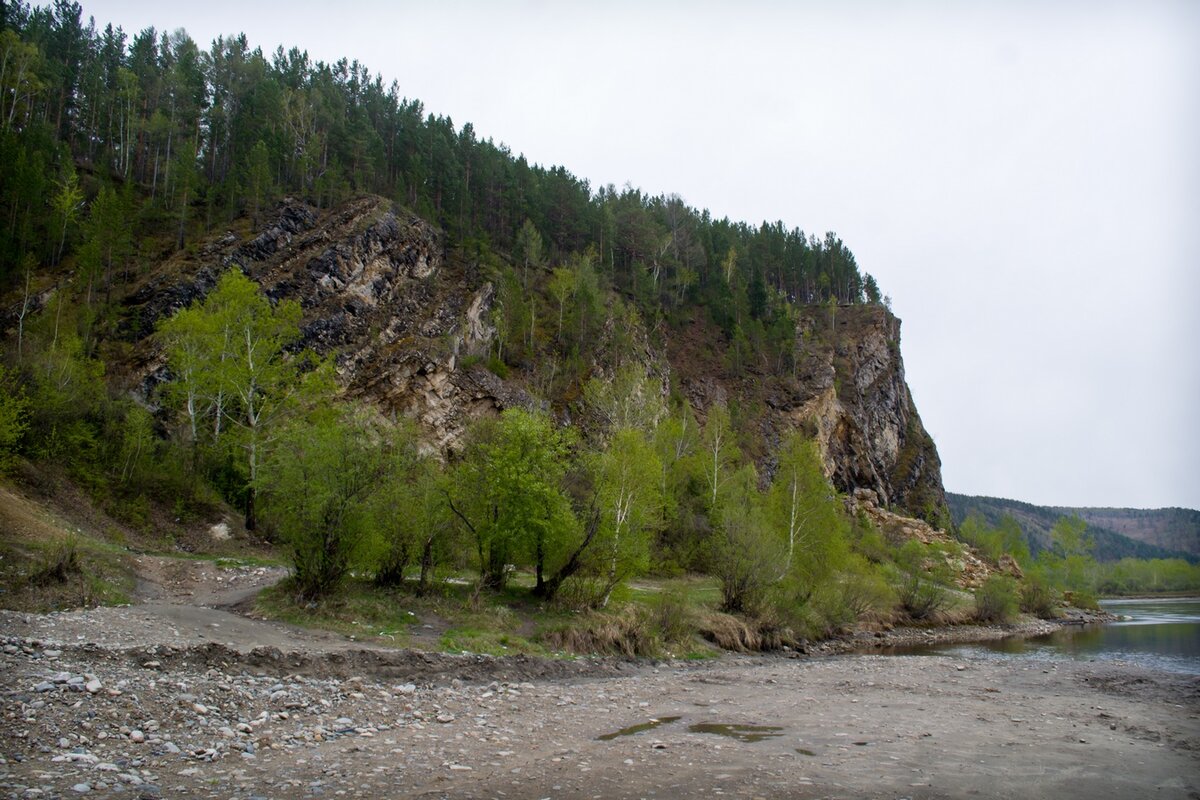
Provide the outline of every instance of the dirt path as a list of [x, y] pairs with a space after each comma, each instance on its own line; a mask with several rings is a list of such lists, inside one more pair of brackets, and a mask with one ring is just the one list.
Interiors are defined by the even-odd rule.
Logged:
[[708, 663], [551, 662], [391, 651], [235, 615], [219, 608], [277, 577], [265, 572], [233, 576], [200, 562], [184, 568], [169, 560], [143, 563], [145, 605], [47, 615], [0, 614], [0, 796], [15, 798], [97, 796], [142, 797], [520, 797], [910, 797], [1197, 798], [1200, 789], [1200, 679], [1145, 671], [1116, 664], [981, 660], [928, 656], [837, 656], [809, 659], [731, 657]]

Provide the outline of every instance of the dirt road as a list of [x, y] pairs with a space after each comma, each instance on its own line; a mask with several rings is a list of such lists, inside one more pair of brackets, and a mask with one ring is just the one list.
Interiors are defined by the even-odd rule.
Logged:
[[49, 615], [0, 614], [0, 797], [198, 797], [663, 798], [710, 796], [785, 798], [841, 797], [1200, 798], [1200, 679], [1099, 663], [1004, 662], [928, 656], [839, 656], [809, 659], [731, 657], [707, 663], [544, 662], [367, 649], [339, 637], [316, 635], [194, 604], [202, 592], [215, 605], [273, 579], [265, 572], [214, 591], [208, 578], [140, 606]]

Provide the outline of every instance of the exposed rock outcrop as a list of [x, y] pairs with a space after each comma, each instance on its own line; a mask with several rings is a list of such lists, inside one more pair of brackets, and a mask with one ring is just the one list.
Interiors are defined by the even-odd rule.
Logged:
[[943, 523], [947, 517], [937, 449], [922, 424], [906, 383], [900, 348], [900, 320], [880, 306], [861, 306], [838, 309], [833, 326], [812, 316], [803, 318], [798, 328], [796, 346], [797, 377], [795, 395], [787, 400], [786, 411], [797, 424], [813, 428], [831, 479], [840, 490], [848, 493], [858, 488], [872, 489], [882, 506], [893, 507], [932, 522]]
[[901, 515], [880, 507], [874, 491], [859, 488], [846, 498], [847, 512], [865, 515], [877, 529], [894, 545], [900, 545], [909, 540], [916, 540], [926, 545], [934, 545], [933, 552], [940, 550], [946, 566], [959, 586], [964, 589], [976, 589], [992, 574], [998, 571], [1020, 576], [1020, 568], [1009, 556], [1005, 556], [998, 568], [987, 563], [971, 549], [960, 544], [944, 531], [938, 529], [923, 520]]
[[[301, 347], [335, 356], [339, 376], [351, 394], [371, 397], [387, 409], [411, 416], [422, 424], [430, 448], [442, 451], [456, 446], [470, 418], [512, 406], [533, 407], [538, 402], [516, 383], [506, 382], [481, 367], [462, 368], [461, 357], [486, 355], [496, 332], [488, 320], [495, 289], [489, 284], [471, 288], [459, 272], [446, 268], [440, 234], [420, 218], [398, 214], [386, 199], [366, 196], [324, 214], [294, 200], [284, 200], [263, 231], [243, 243], [232, 233], [211, 240], [193, 256], [176, 256], [159, 267], [127, 300], [127, 329], [134, 335], [151, 330], [158, 320], [207, 295], [227, 268], [239, 268], [261, 285], [269, 297], [297, 300], [303, 309]], [[146, 346], [146, 372], [161, 375], [164, 366], [152, 347]]]
[[[301, 346], [335, 356], [339, 375], [347, 391], [419, 420], [431, 449], [454, 449], [470, 419], [514, 406], [540, 405], [518, 378], [506, 381], [480, 366], [497, 334], [490, 317], [497, 290], [444, 256], [441, 234], [420, 218], [401, 213], [383, 198], [363, 197], [323, 213], [293, 199], [282, 202], [264, 228], [248, 237], [230, 233], [212, 238], [191, 254], [177, 254], [159, 266], [126, 300], [126, 331], [136, 341], [163, 317], [208, 294], [224, 270], [238, 267], [260, 284], [270, 297], [296, 299], [303, 309]], [[946, 518], [937, 451], [922, 425], [905, 382], [899, 347], [899, 320], [879, 306], [803, 310], [799, 319], [791, 368], [755, 363], [740, 379], [729, 378], [719, 333], [699, 312], [690, 330], [670, 334], [663, 349], [627, 306], [599, 331], [591, 374], [610, 378], [618, 363], [631, 357], [643, 363], [664, 387], [679, 388], [702, 416], [715, 401], [754, 410], [762, 439], [750, 446], [769, 478], [776, 448], [788, 431], [801, 428], [817, 438], [829, 477], [841, 492], [870, 489], [881, 506], [940, 523]], [[144, 346], [144, 374], [163, 376], [163, 366], [152, 346]]]

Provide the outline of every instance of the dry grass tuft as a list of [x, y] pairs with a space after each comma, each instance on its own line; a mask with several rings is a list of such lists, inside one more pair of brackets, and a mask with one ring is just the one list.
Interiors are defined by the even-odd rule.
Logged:
[[722, 649], [739, 652], [755, 652], [777, 650], [786, 645], [790, 646], [796, 643], [793, 631], [776, 620], [765, 618], [748, 619], [718, 612], [710, 612], [699, 619], [699, 631], [703, 637]]
[[628, 604], [617, 611], [599, 612], [586, 612], [568, 624], [545, 632], [539, 638], [541, 643], [549, 649], [582, 654], [605, 654], [629, 657], [650, 656], [657, 654], [659, 647], [658, 638], [654, 635], [652, 619], [645, 609]]

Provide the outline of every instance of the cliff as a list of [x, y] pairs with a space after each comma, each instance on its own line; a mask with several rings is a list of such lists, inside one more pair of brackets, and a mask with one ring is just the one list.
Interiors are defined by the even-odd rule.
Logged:
[[[141, 360], [134, 375], [147, 395], [166, 370], [152, 342], [141, 338], [158, 320], [208, 293], [223, 270], [237, 265], [272, 297], [297, 299], [304, 310], [302, 346], [335, 356], [341, 381], [350, 394], [369, 398], [387, 409], [419, 420], [430, 448], [453, 449], [471, 418], [513, 406], [540, 406], [517, 371], [507, 381], [480, 366], [496, 333], [490, 322], [495, 290], [473, 265], [447, 256], [438, 232], [419, 218], [403, 214], [382, 198], [364, 197], [323, 213], [295, 201], [284, 201], [264, 229], [240, 236], [233, 232], [214, 237], [192, 254], [176, 255], [154, 269], [126, 299], [125, 328]], [[880, 505], [937, 523], [945, 521], [945, 500], [936, 448], [923, 427], [904, 379], [899, 321], [881, 306], [801, 309], [790, 366], [778, 369], [756, 361], [734, 378], [725, 366], [723, 337], [702, 309], [694, 309], [690, 323], [670, 332], [620, 331], [625, 338], [638, 342], [639, 358], [685, 396], [702, 417], [713, 401], [737, 402], [758, 437], [746, 444], [767, 478], [773, 471], [773, 450], [787, 432], [800, 427], [818, 440], [828, 476], [840, 491], [870, 490]], [[605, 338], [616, 335], [610, 320], [596, 349], [603, 353]], [[568, 398], [553, 398], [564, 416], [572, 411]], [[605, 365], [592, 364], [593, 374], [605, 374]]]

